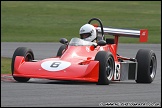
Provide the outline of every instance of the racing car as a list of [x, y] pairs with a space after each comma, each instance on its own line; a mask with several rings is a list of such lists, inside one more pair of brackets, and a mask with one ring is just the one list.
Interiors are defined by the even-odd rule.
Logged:
[[139, 42], [147, 42], [148, 36], [148, 30], [146, 29], [137, 30], [133, 29], [126, 29], [107, 27], [103, 27], [102, 21], [98, 18], [92, 18], [88, 21], [88, 25], [92, 23], [92, 21], [97, 21], [99, 25], [92, 24], [95, 28], [97, 32], [97, 42], [91, 42], [75, 37], [69, 41], [65, 38], [61, 38], [60, 41], [62, 44], [58, 50], [57, 55], [45, 59], [39, 60], [35, 60], [33, 51], [29, 48], [25, 47], [18, 47], [15, 51], [12, 58], [11, 67], [12, 75], [15, 80], [19, 82], [26, 82], [30, 80], [30, 78], [40, 78], [54, 80], [79, 81], [88, 82], [93, 82], [99, 85], [109, 85], [113, 81], [135, 80], [137, 84], [138, 83], [151, 83], [154, 79], [156, 74], [157, 64], [156, 55], [154, 51], [149, 49], [139, 49], [137, 53], [135, 58], [130, 58], [121, 56], [117, 53], [118, 45], [118, 41], [119, 37], [126, 37], [139, 38]]

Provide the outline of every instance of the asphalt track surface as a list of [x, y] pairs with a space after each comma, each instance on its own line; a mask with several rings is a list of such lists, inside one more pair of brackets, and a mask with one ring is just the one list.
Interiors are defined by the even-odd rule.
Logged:
[[[118, 82], [113, 82], [109, 85], [97, 85], [94, 83], [89, 83], [69, 81], [61, 81], [41, 79], [32, 79], [28, 81], [30, 82], [24, 83], [19, 83], [13, 80], [10, 75], [1, 75], [1, 107], [109, 107], [114, 105], [115, 107], [122, 106], [148, 106], [152, 107], [157, 106], [161, 106], [161, 44], [119, 44], [118, 54], [123, 56], [130, 57], [134, 58], [136, 54], [139, 49], [152, 49], [156, 53], [157, 59], [157, 71], [156, 76], [154, 80], [151, 84], [141, 84], [137, 83], [133, 80], [124, 81]], [[61, 44], [59, 43], [15, 43], [1, 42], [1, 57], [9, 57], [11, 58], [14, 52], [17, 47], [28, 47], [32, 49], [34, 53], [36, 59], [42, 59], [55, 56], [57, 51]]]

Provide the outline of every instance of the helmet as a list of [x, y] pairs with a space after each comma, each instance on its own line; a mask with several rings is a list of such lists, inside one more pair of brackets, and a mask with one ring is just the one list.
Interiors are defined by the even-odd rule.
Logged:
[[80, 38], [85, 40], [88, 41], [92, 41], [96, 39], [96, 30], [94, 26], [90, 24], [86, 24], [84, 25], [80, 28], [79, 35], [80, 33]]

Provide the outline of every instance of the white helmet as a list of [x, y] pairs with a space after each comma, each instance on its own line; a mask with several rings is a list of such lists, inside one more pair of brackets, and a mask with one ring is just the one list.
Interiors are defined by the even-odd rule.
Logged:
[[80, 28], [79, 35], [80, 33], [80, 38], [85, 40], [88, 41], [92, 41], [96, 39], [96, 30], [94, 26], [90, 24], [86, 24], [84, 25]]

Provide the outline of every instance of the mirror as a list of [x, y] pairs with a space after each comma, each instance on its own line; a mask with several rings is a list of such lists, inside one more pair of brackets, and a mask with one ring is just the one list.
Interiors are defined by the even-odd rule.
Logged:
[[96, 43], [100, 46], [102, 46], [106, 45], [106, 41], [105, 40], [101, 40]]
[[63, 44], [67, 44], [68, 42], [69, 41], [65, 38], [61, 38], [59, 42]]

